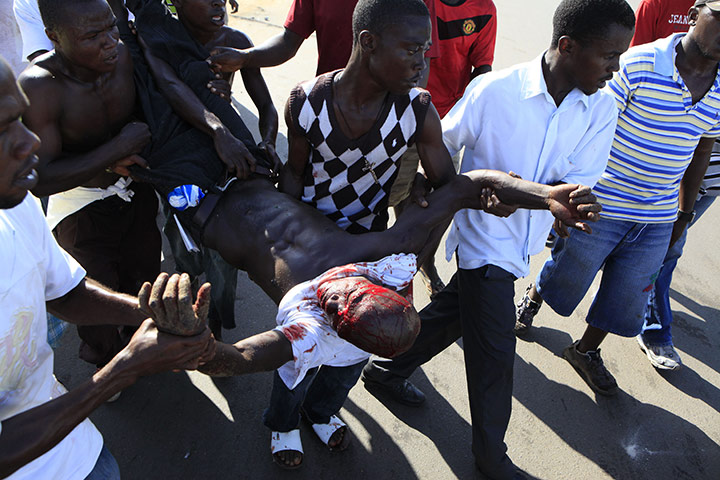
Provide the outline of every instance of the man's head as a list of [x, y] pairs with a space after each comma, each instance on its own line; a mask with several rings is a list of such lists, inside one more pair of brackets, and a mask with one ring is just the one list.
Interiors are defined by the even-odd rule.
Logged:
[[419, 316], [413, 306], [403, 297], [396, 292], [376, 284], [364, 277], [347, 277], [324, 282], [320, 286], [317, 293], [321, 308], [326, 312], [339, 336], [363, 350], [387, 358], [396, 356], [408, 350], [412, 345], [419, 332], [420, 324]]
[[354, 51], [362, 54], [370, 71], [370, 79], [391, 93], [402, 94], [417, 86], [426, 65], [424, 56], [431, 43], [431, 24], [428, 10], [422, 0], [360, 0], [355, 7], [352, 21], [353, 27]]
[[224, 26], [225, 22], [226, 8], [226, 0], [174, 0], [173, 4], [176, 8], [178, 16], [184, 25], [190, 29], [205, 32], [215, 32]]
[[553, 19], [553, 33], [550, 48], [558, 50], [566, 74], [571, 82], [587, 95], [593, 94], [606, 83], [619, 68], [619, 57], [628, 47], [634, 33], [635, 18], [632, 8], [625, 0], [563, 0], [555, 11]]
[[687, 38], [694, 43], [701, 54], [707, 58], [716, 61], [720, 61], [720, 0], [698, 0], [690, 9], [688, 13], [688, 20], [691, 28]]
[[28, 130], [21, 121], [21, 117], [28, 106], [28, 100], [17, 84], [10, 68], [4, 59], [0, 56], [0, 209], [7, 209], [18, 205], [25, 197], [29, 189], [33, 188], [37, 182], [37, 173], [34, 169], [38, 162], [36, 152], [40, 144], [38, 137]]
[[74, 65], [98, 73], [110, 72], [114, 70], [118, 60], [119, 33], [116, 24], [116, 20], [110, 7], [105, 0], [38, 0], [38, 4], [48, 38], [52, 41], [56, 51], [64, 58]]

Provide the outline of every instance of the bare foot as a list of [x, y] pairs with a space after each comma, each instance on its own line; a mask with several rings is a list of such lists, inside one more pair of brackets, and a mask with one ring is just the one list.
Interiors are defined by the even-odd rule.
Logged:
[[335, 431], [331, 436], [328, 441], [328, 446], [331, 450], [336, 451], [344, 451], [348, 447], [350, 440], [350, 435], [348, 430], [346, 426], [342, 426]]
[[285, 450], [273, 454], [274, 461], [280, 466], [284, 468], [292, 469], [296, 468], [300, 466], [303, 460], [303, 455], [301, 452], [293, 450]]

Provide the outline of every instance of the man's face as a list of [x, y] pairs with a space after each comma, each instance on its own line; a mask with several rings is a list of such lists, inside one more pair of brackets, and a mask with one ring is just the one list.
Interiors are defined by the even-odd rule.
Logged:
[[692, 37], [696, 43], [703, 56], [716, 61], [720, 61], [720, 13], [712, 10], [706, 6], [692, 7], [689, 12], [689, 19], [690, 23], [695, 22], [695, 25], [691, 33]]
[[619, 71], [619, 56], [626, 51], [632, 38], [634, 30], [617, 24], [612, 24], [602, 37], [591, 39], [584, 45], [576, 41], [570, 55], [569, 63], [570, 73], [578, 88], [587, 95], [594, 94], [598, 89], [603, 88], [612, 77], [614, 72]]
[[37, 173], [34, 169], [38, 162], [38, 157], [34, 154], [40, 146], [39, 138], [27, 129], [21, 121], [21, 116], [28, 106], [28, 101], [17, 85], [13, 76], [6, 64], [0, 62], [0, 209], [7, 209], [18, 205], [25, 197], [29, 189], [33, 188], [37, 183]]
[[365, 295], [363, 287], [371, 283], [366, 277], [346, 277], [325, 282], [318, 288], [318, 295], [320, 306], [327, 314], [333, 326], [336, 330], [343, 319], [344, 314], [350, 306], [363, 300]]
[[182, 0], [176, 3], [178, 14], [183, 23], [192, 28], [203, 31], [217, 31], [225, 24], [226, 4], [226, 0]]
[[51, 32], [57, 51], [75, 65], [97, 73], [105, 73], [114, 71], [118, 58], [119, 34], [116, 23], [116, 19], [107, 3], [102, 0], [76, 5], [68, 4], [66, 12], [55, 32]]
[[375, 35], [377, 46], [371, 53], [369, 67], [374, 80], [393, 94], [405, 94], [412, 88], [418, 85], [425, 67], [425, 54], [431, 45], [431, 26], [429, 17], [414, 15], [408, 15], [389, 26], [380, 34]]

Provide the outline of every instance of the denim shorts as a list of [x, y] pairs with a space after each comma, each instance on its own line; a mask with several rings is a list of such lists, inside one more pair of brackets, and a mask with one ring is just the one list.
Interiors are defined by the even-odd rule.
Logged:
[[567, 239], [559, 239], [536, 279], [537, 289], [543, 299], [559, 315], [570, 316], [590, 287], [598, 271], [603, 268], [601, 284], [585, 320], [592, 326], [622, 336], [631, 337], [640, 333], [644, 320], [644, 313], [646, 304], [669, 244], [673, 223], [655, 223], [649, 224], [602, 218], [592, 225], [593, 234], [573, 230]]

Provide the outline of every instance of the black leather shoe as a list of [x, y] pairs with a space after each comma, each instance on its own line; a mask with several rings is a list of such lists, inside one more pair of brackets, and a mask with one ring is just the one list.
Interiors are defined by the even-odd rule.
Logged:
[[399, 377], [387, 382], [381, 382], [369, 377], [363, 372], [361, 378], [364, 383], [365, 389], [375, 396], [376, 392], [381, 392], [387, 395], [396, 401], [405, 405], [415, 407], [421, 406], [425, 401], [425, 397], [424, 393], [407, 380]]

